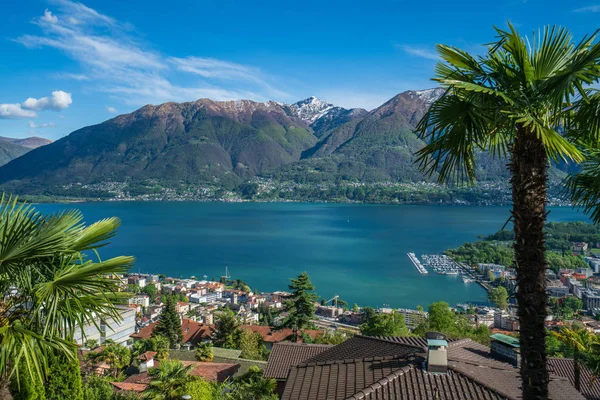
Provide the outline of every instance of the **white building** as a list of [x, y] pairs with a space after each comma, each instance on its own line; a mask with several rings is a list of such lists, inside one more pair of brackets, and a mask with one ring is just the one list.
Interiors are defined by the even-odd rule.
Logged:
[[133, 304], [142, 306], [143, 307], [147, 307], [150, 305], [150, 301], [149, 296], [145, 295], [137, 295], [129, 299], [129, 304]]
[[135, 310], [128, 307], [119, 307], [119, 313], [122, 320], [116, 321], [111, 318], [104, 321], [98, 321], [98, 326], [92, 324], [88, 324], [84, 327], [83, 331], [77, 330], [74, 336], [74, 340], [76, 344], [81, 345], [90, 340], [97, 340], [100, 345], [107, 340], [112, 340], [119, 344], [128, 345], [130, 340], [129, 336], [135, 332], [136, 319], [136, 314]]

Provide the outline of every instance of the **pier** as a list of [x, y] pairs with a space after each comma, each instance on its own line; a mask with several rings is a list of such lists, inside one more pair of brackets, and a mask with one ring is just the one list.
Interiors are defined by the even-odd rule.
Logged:
[[419, 273], [424, 274], [428, 274], [428, 272], [418, 259], [415, 254], [416, 253], [407, 253], [407, 255], [413, 264], [419, 272]]

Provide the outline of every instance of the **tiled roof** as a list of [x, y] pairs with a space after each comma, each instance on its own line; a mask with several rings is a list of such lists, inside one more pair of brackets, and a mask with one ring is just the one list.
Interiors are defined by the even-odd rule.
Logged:
[[[521, 381], [518, 369], [507, 363], [495, 360], [491, 355], [488, 347], [466, 339], [450, 342], [448, 348], [448, 374], [430, 374], [422, 370], [425, 353], [425, 339], [413, 338], [371, 338], [358, 335], [311, 358], [299, 365], [291, 367], [283, 396], [284, 400], [333, 399], [423, 399], [436, 398], [441, 400], [468, 399], [521, 399]], [[567, 377], [562, 377], [558, 367], [554, 367], [549, 386], [550, 399], [563, 400], [585, 399], [572, 385]], [[572, 371], [564, 361], [561, 369]]]
[[[259, 333], [262, 337], [264, 342], [271, 343], [277, 343], [282, 342], [289, 339], [289, 338], [293, 333], [292, 329], [286, 328], [278, 330], [273, 330], [270, 326], [250, 325], [243, 325], [242, 329], [246, 330], [250, 330]], [[323, 334], [323, 330], [307, 330], [303, 332], [310, 336], [313, 339], [322, 334]]]
[[412, 360], [391, 357], [376, 357], [356, 360], [302, 364], [291, 369], [283, 395], [281, 400], [301, 400], [324, 399], [338, 400], [347, 399], [415, 399], [463, 400], [468, 399], [500, 399], [502, 398], [462, 375], [450, 372], [446, 374], [429, 374], [420, 369], [419, 365], [424, 359]]
[[[182, 324], [183, 339], [182, 342], [185, 343], [189, 342], [195, 345], [210, 337], [214, 331], [213, 325], [207, 325], [188, 319], [183, 319]], [[129, 336], [136, 339], [147, 339], [151, 337], [156, 326], [157, 322], [154, 322], [145, 327], [142, 328], [136, 333]]]
[[157, 354], [157, 352], [149, 351], [139, 355], [137, 358], [137, 360], [142, 361], [148, 361], [154, 358]]
[[151, 337], [157, 322], [154, 322], [142, 328], [139, 331], [129, 336], [136, 339], [148, 339]]
[[201, 377], [210, 381], [222, 382], [233, 376], [237, 372], [240, 367], [240, 364], [220, 363], [210, 362], [182, 361], [181, 362], [186, 366], [192, 365], [191, 375]]
[[392, 341], [370, 337], [357, 335], [342, 343], [322, 352], [306, 361], [307, 362], [315, 362], [334, 361], [348, 359], [357, 359], [367, 357], [390, 356], [407, 356], [424, 352], [421, 348], [408, 345], [400, 345]]
[[283, 342], [274, 344], [268, 359], [267, 365], [264, 371], [264, 376], [277, 379], [285, 379], [288, 375], [290, 367], [300, 364], [322, 352], [332, 347], [330, 345], [308, 344]]
[[119, 391], [127, 391], [142, 392], [149, 386], [146, 384], [140, 384], [124, 382], [111, 382], [112, 385]]
[[[586, 399], [595, 400], [600, 399], [600, 380], [594, 379], [591, 371], [582, 364], [581, 369], [580, 381], [581, 391]], [[574, 385], [574, 378], [573, 359], [555, 358], [548, 358], [550, 372], [555, 375], [567, 378], [572, 385]]]

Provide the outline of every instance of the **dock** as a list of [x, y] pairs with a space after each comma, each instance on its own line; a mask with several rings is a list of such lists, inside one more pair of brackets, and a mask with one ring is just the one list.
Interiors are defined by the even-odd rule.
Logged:
[[424, 274], [428, 274], [428, 272], [418, 259], [415, 254], [416, 253], [407, 253], [407, 255], [408, 257], [419, 272], [419, 273]]

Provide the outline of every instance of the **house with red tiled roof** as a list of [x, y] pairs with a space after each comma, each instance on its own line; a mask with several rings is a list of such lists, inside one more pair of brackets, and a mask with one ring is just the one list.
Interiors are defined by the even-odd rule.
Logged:
[[[185, 318], [182, 321], [183, 343], [189, 343], [193, 346], [195, 346], [199, 343], [209, 340], [214, 331], [214, 325], [204, 324]], [[154, 322], [145, 327], [142, 328], [137, 332], [130, 336], [136, 341], [150, 338], [151, 337], [158, 322]]]
[[[273, 328], [268, 326], [254, 325], [242, 325], [242, 329], [251, 331], [256, 332], [260, 334], [267, 350], [271, 349], [274, 343], [289, 341], [293, 334], [293, 330], [289, 328], [279, 329], [277, 330]], [[304, 332], [314, 340], [317, 337], [323, 335], [323, 330], [306, 330], [302, 332]], [[301, 341], [300, 337], [299, 339], [300, 343]]]

